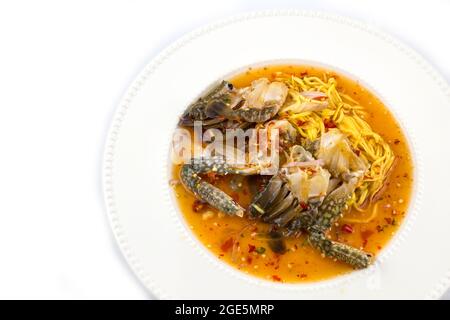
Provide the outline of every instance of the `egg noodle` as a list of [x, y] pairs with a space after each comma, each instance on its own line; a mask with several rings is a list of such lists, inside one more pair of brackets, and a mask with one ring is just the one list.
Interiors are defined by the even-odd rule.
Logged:
[[[395, 160], [395, 156], [389, 145], [380, 135], [373, 131], [369, 124], [364, 120], [367, 116], [363, 106], [349, 96], [337, 90], [337, 80], [333, 77], [323, 76], [323, 80], [315, 76], [298, 77], [283, 73], [278, 73], [276, 80], [284, 82], [289, 87], [289, 99], [281, 110], [280, 115], [292, 123], [302, 137], [310, 141], [316, 140], [330, 128], [336, 127], [347, 136], [355, 153], [367, 161], [369, 167], [349, 201], [349, 205], [362, 212], [371, 201], [375, 201], [376, 196], [381, 190]], [[308, 104], [324, 103], [324, 107], [314, 111], [296, 111], [296, 106]], [[352, 219], [352, 222], [367, 222], [376, 216], [378, 206], [374, 204], [370, 217], [364, 220]], [[302, 92], [316, 93], [316, 97], [312, 98]]]

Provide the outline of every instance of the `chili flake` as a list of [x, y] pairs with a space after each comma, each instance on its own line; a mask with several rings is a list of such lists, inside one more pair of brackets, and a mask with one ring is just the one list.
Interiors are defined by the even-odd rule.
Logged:
[[197, 212], [201, 212], [204, 209], [205, 205], [205, 203], [197, 199], [197, 200], [194, 201], [192, 207], [193, 211], [199, 213]]
[[273, 275], [272, 278], [275, 282], [276, 281], [280, 282], [283, 280], [277, 275]]
[[221, 250], [225, 252], [226, 252], [232, 247], [234, 243], [234, 239], [232, 238], [227, 239], [221, 246]]
[[343, 232], [351, 234], [354, 231], [352, 226], [348, 224], [344, 224], [341, 229]]
[[306, 202], [301, 201], [300, 204], [301, 208], [304, 210], [308, 209], [309, 206], [308, 205]]
[[324, 125], [326, 129], [336, 128], [336, 125], [333, 121], [329, 119], [325, 119], [324, 121]]

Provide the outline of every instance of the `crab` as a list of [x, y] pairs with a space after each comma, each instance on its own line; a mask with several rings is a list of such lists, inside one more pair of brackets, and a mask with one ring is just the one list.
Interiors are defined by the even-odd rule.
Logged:
[[181, 117], [179, 124], [183, 126], [191, 126], [196, 121], [201, 121], [206, 127], [231, 122], [239, 125], [252, 123], [261, 128], [279, 130], [281, 151], [286, 154], [283, 164], [270, 178], [263, 190], [255, 195], [249, 207], [244, 208], [226, 193], [202, 178], [203, 174], [254, 176], [262, 175], [265, 163], [252, 163], [238, 164], [228, 163], [226, 157], [222, 155], [194, 158], [181, 166], [180, 179], [186, 189], [190, 191], [200, 200], [223, 213], [245, 219], [255, 219], [271, 225], [285, 237], [294, 237], [306, 232], [308, 242], [325, 256], [341, 261], [359, 269], [368, 267], [374, 259], [371, 254], [343, 243], [336, 242], [327, 237], [327, 233], [345, 211], [348, 202], [368, 166], [353, 152], [344, 137], [335, 129], [316, 141], [301, 141], [292, 125], [285, 119], [276, 118], [277, 114], [287, 97], [287, 87], [282, 83], [263, 78], [255, 81], [248, 87], [237, 89], [227, 81], [223, 81], [191, 105]]

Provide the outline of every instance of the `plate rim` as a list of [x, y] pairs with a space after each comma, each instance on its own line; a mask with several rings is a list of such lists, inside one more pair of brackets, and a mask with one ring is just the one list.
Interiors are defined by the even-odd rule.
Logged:
[[[295, 16], [324, 19], [347, 25], [372, 34], [393, 45], [415, 61], [425, 72], [429, 74], [444, 93], [450, 98], [450, 87], [441, 74], [425, 59], [417, 52], [389, 34], [376, 27], [361, 21], [343, 16], [326, 12], [306, 10], [265, 10], [240, 14], [229, 17], [196, 29], [183, 36], [164, 49], [149, 62], [132, 82], [129, 86], [115, 111], [114, 116], [108, 131], [103, 157], [102, 180], [104, 199], [109, 222], [113, 231], [114, 236], [128, 264], [137, 276], [156, 298], [167, 298], [166, 294], [154, 284], [141, 267], [137, 258], [129, 247], [128, 243], [118, 219], [113, 190], [113, 163], [115, 144], [119, 135], [121, 125], [125, 118], [129, 106], [148, 77], [168, 58], [177, 50], [199, 37], [226, 26], [242, 21], [272, 16], [289, 17]], [[432, 299], [438, 299], [450, 285], [450, 268], [445, 275], [426, 297]], [[420, 157], [417, 153], [415, 159], [417, 173], [420, 178]], [[420, 190], [416, 185], [415, 189], [416, 205], [420, 204]], [[414, 154], [414, 136], [407, 134], [410, 139], [410, 146]], [[413, 221], [417, 210], [413, 210], [412, 215], [409, 222]], [[407, 129], [407, 125], [403, 123], [403, 127]], [[413, 203], [412, 198], [410, 209]]]

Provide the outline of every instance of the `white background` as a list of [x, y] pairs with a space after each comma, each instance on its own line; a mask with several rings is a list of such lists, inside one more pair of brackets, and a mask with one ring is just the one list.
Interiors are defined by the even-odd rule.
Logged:
[[[0, 6], [0, 244], [0, 298], [50, 298], [63, 299], [108, 298], [144, 299], [152, 298], [130, 271], [115, 244], [106, 216], [101, 185], [102, 154], [107, 130], [116, 106], [128, 85], [149, 60], [174, 40], [193, 29], [231, 15], [259, 9], [290, 8], [321, 10], [345, 15], [365, 21], [392, 34], [415, 49], [431, 62], [446, 78], [450, 81], [450, 45], [447, 37], [450, 27], [450, 1], [440, 0], [414, 1], [353, 0], [277, 1], [199, 1], [195, 0], [185, 1], [84, 1], [1, 1]], [[180, 82], [189, 80], [180, 76]]]

